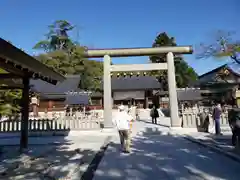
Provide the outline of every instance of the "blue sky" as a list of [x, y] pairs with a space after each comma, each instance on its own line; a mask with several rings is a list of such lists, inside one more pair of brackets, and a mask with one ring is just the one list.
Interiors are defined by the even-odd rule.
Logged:
[[[238, 32], [240, 30], [239, 13], [240, 4], [239, 0], [148, 0], [117, 0], [113, 1], [107, 0], [103, 1], [97, 0], [70, 0], [66, 1], [56, 0], [42, 0], [38, 1], [26, 0], [22, 1], [12, 0], [2, 0], [0, 3], [0, 18], [1, 22], [0, 35], [4, 39], [9, 40], [15, 45], [23, 49], [30, 54], [36, 53], [32, 48], [35, 43], [44, 38], [44, 34], [47, 33], [47, 26], [55, 20], [64, 19], [79, 27], [79, 36], [77, 30], [71, 34], [83, 44], [93, 48], [142, 47], [147, 47], [151, 46], [154, 39], [159, 32], [166, 32], [170, 35], [175, 37], [178, 45], [191, 45], [195, 46], [201, 42], [213, 40], [214, 32], [220, 29], [234, 31]], [[185, 60], [200, 74], [206, 72], [226, 62], [225, 60], [220, 61], [212, 59], [196, 60], [194, 55], [186, 55]], [[113, 60], [114, 63], [142, 63], [148, 61], [148, 57], [135, 57], [133, 58], [118, 58]]]

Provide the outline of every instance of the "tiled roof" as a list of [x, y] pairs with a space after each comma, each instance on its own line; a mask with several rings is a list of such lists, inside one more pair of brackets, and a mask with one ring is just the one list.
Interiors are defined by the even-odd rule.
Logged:
[[239, 64], [235, 62], [231, 63], [230, 63], [226, 65], [229, 70], [235, 74], [235, 75], [240, 76], [240, 64]]
[[56, 72], [50, 68], [26, 53], [13, 45], [7, 41], [1, 38], [0, 39], [0, 52], [1, 58], [0, 56], [1, 62], [5, 65], [6, 65], [15, 71], [18, 71], [22, 69], [25, 69], [25, 71], [22, 71], [23, 73], [27, 71], [29, 76], [31, 73], [31, 77], [37, 77], [43, 81], [47, 81], [53, 84], [56, 84], [58, 80], [59, 81], [64, 81], [65, 77], [60, 74]]
[[200, 89], [177, 89], [177, 96], [179, 101], [197, 101], [202, 99], [201, 93]]
[[[66, 96], [65, 94], [70, 91], [81, 91], [78, 87], [81, 79], [79, 75], [68, 75], [67, 77], [66, 75], [66, 80], [60, 83], [59, 83], [55, 86], [41, 80], [31, 80], [30, 83], [32, 87], [30, 88], [34, 91], [40, 93], [41, 98], [44, 99], [50, 99], [48, 98], [54, 99], [65, 98]], [[111, 83], [112, 89], [113, 91], [132, 90], [151, 90], [155, 89], [157, 90], [161, 88], [161, 83], [158, 82], [155, 77], [151, 76], [135, 76], [129, 77], [112, 77]], [[101, 93], [93, 93], [93, 97], [97, 96], [95, 97], [101, 96]], [[103, 87], [103, 83], [101, 86]]]
[[142, 90], [159, 89], [163, 86], [160, 85], [162, 84], [158, 82], [155, 77], [151, 76], [134, 76], [130, 77], [129, 76], [125, 77], [112, 77], [111, 82], [112, 90], [116, 91], [119, 90]]
[[197, 85], [209, 83], [215, 83], [219, 82], [216, 78], [217, 73], [223, 69], [225, 68], [226, 69], [230, 71], [234, 76], [238, 77], [236, 82], [236, 80], [234, 80], [235, 82], [230, 81], [227, 83], [239, 83], [240, 81], [240, 64], [239, 64], [235, 62], [230, 62], [232, 63], [225, 64], [204, 74], [200, 76], [199, 75], [199, 80], [193, 84], [196, 85]]
[[62, 82], [57, 83], [55, 86], [51, 84], [44, 81], [37, 79], [39, 80], [30, 80], [30, 84], [32, 88], [33, 91], [38, 92], [44, 94], [63, 94], [69, 91], [76, 91], [78, 88], [80, 81], [80, 76], [78, 75], [67, 75], [65, 80]]
[[44, 99], [55, 99], [64, 98], [66, 97], [66, 93], [70, 91], [80, 91], [80, 89], [78, 89], [79, 84], [81, 79], [79, 75], [67, 75], [65, 80], [62, 82], [60, 82], [57, 84], [55, 86], [51, 84], [41, 80], [35, 80], [31, 79], [30, 82], [31, 87], [32, 91], [37, 92], [39, 93], [41, 98]]
[[67, 95], [66, 97], [65, 104], [77, 105], [79, 104], [84, 105], [88, 105], [89, 103], [89, 99], [88, 95]]

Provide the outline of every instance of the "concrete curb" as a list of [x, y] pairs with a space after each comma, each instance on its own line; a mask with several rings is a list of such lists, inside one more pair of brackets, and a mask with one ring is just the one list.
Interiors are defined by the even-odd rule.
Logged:
[[209, 149], [217, 153], [220, 153], [233, 160], [239, 163], [240, 163], [240, 156], [237, 155], [231, 152], [228, 152], [224, 150], [219, 147], [216, 147], [202, 142], [198, 140], [197, 139], [187, 135], [183, 135], [182, 137], [187, 140], [199, 145]]

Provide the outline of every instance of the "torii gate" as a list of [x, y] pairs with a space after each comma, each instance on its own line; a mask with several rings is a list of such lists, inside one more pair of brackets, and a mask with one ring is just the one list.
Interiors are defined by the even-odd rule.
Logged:
[[[145, 48], [129, 48], [109, 49], [105, 49], [87, 50], [84, 55], [85, 57], [92, 58], [100, 58], [104, 57], [104, 117], [104, 128], [112, 128], [112, 98], [111, 93], [112, 95], [111, 84], [111, 72], [130, 71], [141, 71], [164, 70], [168, 70], [168, 85], [170, 104], [171, 127], [181, 127], [181, 122], [178, 113], [178, 105], [176, 87], [175, 71], [174, 60], [174, 54], [192, 54], [193, 50], [191, 46], [177, 46], [173, 47], [167, 47]], [[167, 63], [159, 63], [139, 64], [111, 65], [111, 57], [119, 57], [142, 56], [148, 56], [157, 55], [159, 54], [166, 54], [167, 59]]]

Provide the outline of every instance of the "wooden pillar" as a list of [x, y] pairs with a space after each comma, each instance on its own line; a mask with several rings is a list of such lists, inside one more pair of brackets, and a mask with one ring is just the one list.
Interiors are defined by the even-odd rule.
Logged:
[[145, 98], [144, 109], [148, 108], [148, 91], [145, 91]]
[[101, 97], [99, 101], [101, 102], [99, 103], [102, 108], [103, 104], [103, 99]]
[[28, 128], [29, 110], [29, 79], [28, 77], [24, 77], [23, 79], [23, 83], [24, 87], [22, 91], [22, 95], [21, 106], [22, 104], [21, 111], [21, 133], [20, 144], [20, 148], [21, 150], [27, 148], [28, 146]]

